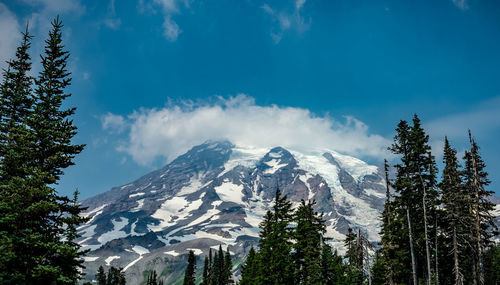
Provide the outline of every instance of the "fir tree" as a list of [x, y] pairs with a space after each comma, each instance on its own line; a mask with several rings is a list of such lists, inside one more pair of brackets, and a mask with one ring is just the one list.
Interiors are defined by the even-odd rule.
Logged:
[[290, 253], [292, 248], [291, 242], [292, 232], [290, 225], [292, 218], [292, 204], [287, 200], [286, 196], [281, 196], [280, 190], [277, 190], [274, 204], [272, 210], [267, 212], [262, 223], [260, 225], [261, 230], [259, 244], [259, 272], [256, 284], [293, 284], [293, 264]]
[[229, 250], [229, 246], [226, 251], [225, 257], [224, 260], [224, 265], [223, 272], [224, 284], [234, 284], [234, 281], [232, 277], [232, 270], [233, 264], [232, 266], [232, 261]]
[[239, 283], [237, 284], [242, 285], [248, 285], [255, 284], [256, 282], [258, 271], [258, 266], [257, 262], [256, 253], [253, 247], [252, 246], [246, 258], [244, 263], [241, 268], [241, 279]]
[[208, 275], [210, 269], [209, 266], [209, 260], [207, 256], [206, 255], [204, 262], [203, 272], [202, 279], [202, 285], [208, 285], [209, 275], [209, 273]]
[[108, 269], [107, 280], [107, 285], [125, 285], [126, 283], [124, 273], [122, 268], [116, 268], [112, 266]]
[[462, 182], [459, 164], [456, 155], [456, 151], [451, 147], [447, 138], [445, 138], [443, 161], [445, 166], [443, 170], [442, 181], [439, 185], [442, 191], [442, 197], [444, 212], [444, 223], [443, 228], [447, 237], [447, 248], [452, 254], [452, 258], [453, 262], [447, 262], [453, 266], [449, 276], [454, 275], [454, 284], [464, 284], [463, 267], [461, 263], [465, 258], [461, 247], [470, 244], [468, 230], [466, 225], [471, 225], [473, 222], [470, 210], [471, 209], [470, 198]]
[[195, 278], [196, 262], [196, 258], [193, 251], [191, 250], [190, 249], [188, 256], [188, 264], [185, 273], [183, 284], [186, 285], [195, 285]]
[[105, 272], [103, 266], [100, 266], [95, 276], [98, 285], [106, 285], [107, 283], [106, 273]]
[[469, 131], [470, 151], [466, 151], [464, 158], [465, 162], [464, 179], [466, 184], [466, 188], [472, 200], [472, 210], [474, 221], [474, 225], [472, 230], [474, 243], [473, 248], [473, 268], [474, 278], [473, 283], [484, 284], [484, 271], [483, 254], [484, 250], [491, 242], [491, 238], [497, 234], [497, 228], [493, 220], [491, 213], [494, 208], [494, 204], [489, 199], [493, 192], [485, 189], [490, 183], [488, 178], [488, 174], [485, 170], [486, 166], [479, 153], [479, 147]]
[[309, 201], [306, 203], [303, 199], [301, 204], [296, 211], [295, 214], [294, 220], [297, 225], [294, 232], [294, 236], [295, 242], [293, 246], [294, 250], [293, 259], [295, 266], [295, 284], [321, 284], [321, 250], [323, 235], [326, 231], [326, 227], [325, 223], [322, 219], [322, 215], [318, 215], [318, 213], [314, 211], [313, 206], [317, 203], [314, 201]]
[[[398, 195], [394, 198], [393, 207], [395, 224], [402, 227], [393, 227], [393, 232], [389, 233], [392, 238], [393, 246], [398, 247], [390, 264], [399, 264], [407, 269], [397, 268], [398, 274], [394, 277], [396, 282], [409, 282], [406, 276], [413, 276], [413, 283], [418, 283], [417, 279], [424, 279], [428, 283], [432, 277], [430, 249], [434, 247], [434, 243], [430, 237], [435, 236], [436, 230], [435, 226], [436, 208], [439, 203], [439, 194], [436, 188], [436, 167], [434, 159], [430, 153], [431, 149], [428, 143], [429, 138], [421, 126], [420, 119], [415, 115], [413, 119], [413, 125], [409, 126], [406, 121], [402, 121], [398, 124], [397, 133], [394, 139], [394, 143], [390, 149], [393, 153], [400, 156], [400, 163], [396, 164], [397, 175], [393, 187]], [[408, 262], [408, 257], [411, 257], [411, 262]], [[406, 236], [406, 241], [401, 237]]]
[[[4, 105], [1, 110], [0, 145], [1, 164], [0, 169], [0, 184], [2, 195], [0, 206], [2, 212], [1, 229], [5, 234], [0, 240], [0, 246], [6, 257], [0, 258], [0, 262], [9, 261], [10, 265], [0, 275], [1, 280], [17, 283], [50, 284], [73, 284], [80, 278], [84, 252], [79, 251], [80, 245], [74, 241], [77, 237], [76, 226], [87, 220], [79, 215], [83, 209], [77, 204], [77, 191], [73, 199], [63, 196], [59, 196], [53, 187], [57, 182], [64, 169], [72, 164], [72, 158], [84, 148], [80, 145], [71, 145], [71, 139], [76, 133], [76, 129], [68, 117], [74, 113], [74, 109], [60, 111], [61, 104], [68, 95], [63, 93], [70, 80], [69, 74], [66, 70], [67, 52], [62, 51], [61, 40], [60, 22], [57, 18], [53, 24], [42, 61], [42, 72], [36, 81], [37, 87], [34, 98], [29, 94], [31, 81], [26, 75], [30, 65], [26, 52], [29, 45], [29, 36], [25, 33], [23, 45], [17, 54], [23, 57], [13, 61], [2, 86], [2, 104], [16, 102], [15, 112], [10, 112]], [[23, 100], [20, 96], [22, 92], [26, 93]], [[23, 72], [15, 71], [22, 67]]]
[[8, 67], [3, 73], [3, 81], [0, 87], [0, 196], [0, 269], [0, 283], [24, 283], [29, 282], [32, 269], [35, 262], [30, 249], [34, 229], [36, 231], [37, 223], [29, 219], [32, 213], [29, 209], [31, 198], [30, 193], [36, 190], [30, 186], [35, 178], [29, 178], [34, 173], [29, 163], [32, 152], [33, 135], [26, 122], [32, 111], [32, 104], [31, 87], [33, 78], [28, 74], [31, 68], [31, 61], [28, 51], [30, 47], [31, 38], [27, 27], [21, 43], [16, 51], [15, 58], [7, 63]]
[[341, 256], [337, 254], [337, 250], [332, 253], [332, 249], [330, 245], [323, 243], [321, 250], [321, 270], [322, 284], [329, 285], [347, 284], [345, 273], [347, 269], [344, 264]]

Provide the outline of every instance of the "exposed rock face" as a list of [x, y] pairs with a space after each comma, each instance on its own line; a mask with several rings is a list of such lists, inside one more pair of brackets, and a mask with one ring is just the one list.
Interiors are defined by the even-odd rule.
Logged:
[[323, 212], [328, 228], [327, 235], [332, 238], [332, 244], [342, 252], [342, 241], [349, 226], [362, 229], [372, 242], [378, 240], [379, 217], [385, 198], [385, 182], [376, 166], [371, 166], [358, 159], [329, 151], [305, 153], [277, 147], [269, 149], [257, 149], [235, 146], [228, 141], [206, 143], [195, 147], [163, 168], [146, 175], [129, 184], [114, 188], [109, 191], [84, 201], [83, 205], [89, 207], [85, 215], [92, 219], [78, 230], [83, 235], [79, 242], [87, 249], [92, 249], [86, 259], [87, 280], [91, 280], [99, 265], [123, 267], [131, 284], [142, 283], [144, 270], [154, 269], [166, 279], [166, 284], [175, 284], [183, 275], [187, 251], [192, 248], [198, 256], [207, 254], [209, 248], [217, 248], [221, 244], [235, 254], [234, 260], [240, 263], [251, 246], [257, 243], [259, 235], [258, 226], [270, 206], [278, 188], [294, 202], [310, 199], [316, 200], [316, 211]]

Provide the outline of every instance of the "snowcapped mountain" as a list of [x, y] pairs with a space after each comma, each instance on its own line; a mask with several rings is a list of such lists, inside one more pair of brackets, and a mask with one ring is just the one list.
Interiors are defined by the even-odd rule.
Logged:
[[236, 255], [233, 260], [240, 263], [249, 248], [257, 243], [259, 231], [258, 226], [270, 206], [278, 188], [294, 202], [298, 203], [303, 199], [313, 199], [317, 201], [316, 210], [323, 213], [327, 224], [327, 236], [331, 237], [333, 246], [343, 252], [342, 242], [348, 227], [361, 228], [372, 242], [378, 241], [379, 219], [385, 198], [385, 182], [379, 168], [368, 164], [358, 159], [329, 150], [306, 152], [278, 147], [264, 149], [236, 146], [226, 141], [204, 143], [193, 148], [167, 165], [130, 183], [83, 201], [83, 206], [89, 207], [84, 216], [90, 217], [90, 221], [78, 229], [82, 237], [79, 241], [84, 248], [92, 250], [86, 256], [87, 277], [90, 281], [100, 265], [123, 267], [131, 284], [139, 284], [143, 279], [143, 271], [154, 268], [161, 275], [168, 276], [167, 284], [175, 284], [183, 275], [187, 250], [192, 249], [197, 254], [206, 254], [209, 248], [217, 248], [221, 244]]

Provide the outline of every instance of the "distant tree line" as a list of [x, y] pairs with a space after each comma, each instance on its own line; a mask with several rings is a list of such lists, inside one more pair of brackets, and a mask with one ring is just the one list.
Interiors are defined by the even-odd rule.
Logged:
[[59, 194], [54, 188], [58, 183], [66, 168], [73, 165], [73, 158], [83, 150], [84, 145], [73, 144], [72, 140], [78, 131], [71, 118], [77, 108], [65, 107], [64, 101], [71, 95], [66, 91], [71, 82], [71, 74], [67, 69], [69, 54], [62, 43], [62, 23], [58, 17], [51, 22], [52, 26], [46, 39], [43, 53], [40, 57], [41, 63], [41, 70], [36, 76], [32, 76], [32, 64], [29, 52], [32, 38], [27, 26], [14, 56], [3, 71], [0, 86], [0, 284], [74, 284], [82, 277], [83, 261], [82, 255], [86, 252], [80, 250], [80, 245], [74, 241], [78, 236], [76, 227], [87, 220], [79, 215], [84, 210], [77, 202], [77, 190], [72, 198]]

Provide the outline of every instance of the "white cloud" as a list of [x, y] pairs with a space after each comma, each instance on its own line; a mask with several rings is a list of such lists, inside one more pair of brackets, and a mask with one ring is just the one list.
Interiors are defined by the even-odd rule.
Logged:
[[17, 18], [8, 8], [4, 3], [0, 3], [0, 66], [0, 70], [6, 67], [6, 61], [11, 59], [15, 54], [15, 50], [21, 39], [20, 28]]
[[[161, 7], [164, 17], [164, 21], [162, 25], [163, 29], [163, 34], [168, 40], [173, 42], [176, 41], [179, 35], [183, 31], [179, 27], [177, 23], [172, 18], [174, 14], [180, 14], [180, 2], [187, 8], [189, 8], [190, 0], [153, 0], [153, 3]], [[144, 3], [141, 1], [139, 7], [143, 7]]]
[[469, 7], [467, 0], [452, 0], [455, 5], [460, 9], [463, 10], [467, 10]]
[[278, 28], [274, 27], [271, 31], [271, 36], [276, 44], [280, 42], [284, 34], [288, 30], [293, 29], [300, 33], [308, 30], [311, 22], [311, 18], [305, 19], [302, 14], [301, 11], [307, 0], [296, 0], [295, 3], [293, 12], [288, 12], [285, 10], [278, 12], [267, 4], [265, 4], [261, 7], [268, 15], [272, 16], [273, 21], [278, 23]]
[[170, 41], [176, 41], [181, 31], [179, 27], [176, 22], [173, 21], [170, 16], [165, 16], [164, 22], [163, 24], [164, 32], [164, 36]]
[[85, 7], [81, 4], [81, 0], [23, 0], [24, 2], [33, 7], [35, 12], [32, 13], [29, 21], [31, 29], [37, 29], [39, 33], [45, 36], [51, 26], [50, 21], [57, 15], [71, 14], [73, 16], [78, 16], [82, 15], [85, 11]]
[[[243, 95], [239, 95], [228, 99], [218, 98], [217, 103], [171, 105], [158, 109], [141, 109], [128, 116], [127, 123], [129, 130], [127, 142], [120, 146], [119, 150], [128, 153], [138, 164], [147, 165], [160, 158], [168, 161], [183, 153], [193, 146], [202, 143], [207, 140], [215, 140], [226, 139], [238, 145], [248, 145], [256, 147], [264, 147], [283, 146], [305, 151], [328, 148], [356, 156], [381, 158], [387, 156], [386, 149], [390, 142], [383, 137], [375, 134], [370, 134], [367, 125], [351, 117], [346, 117], [342, 122], [328, 116], [316, 116], [306, 109], [289, 107], [267, 106], [256, 105], [253, 98]], [[107, 114], [107, 128], [116, 122], [118, 126], [122, 124], [121, 116]]]
[[102, 116], [101, 119], [102, 128], [109, 131], [113, 133], [120, 133], [125, 129], [126, 125], [126, 123], [124, 117], [120, 115], [115, 115], [111, 113], [107, 113], [107, 114]]

